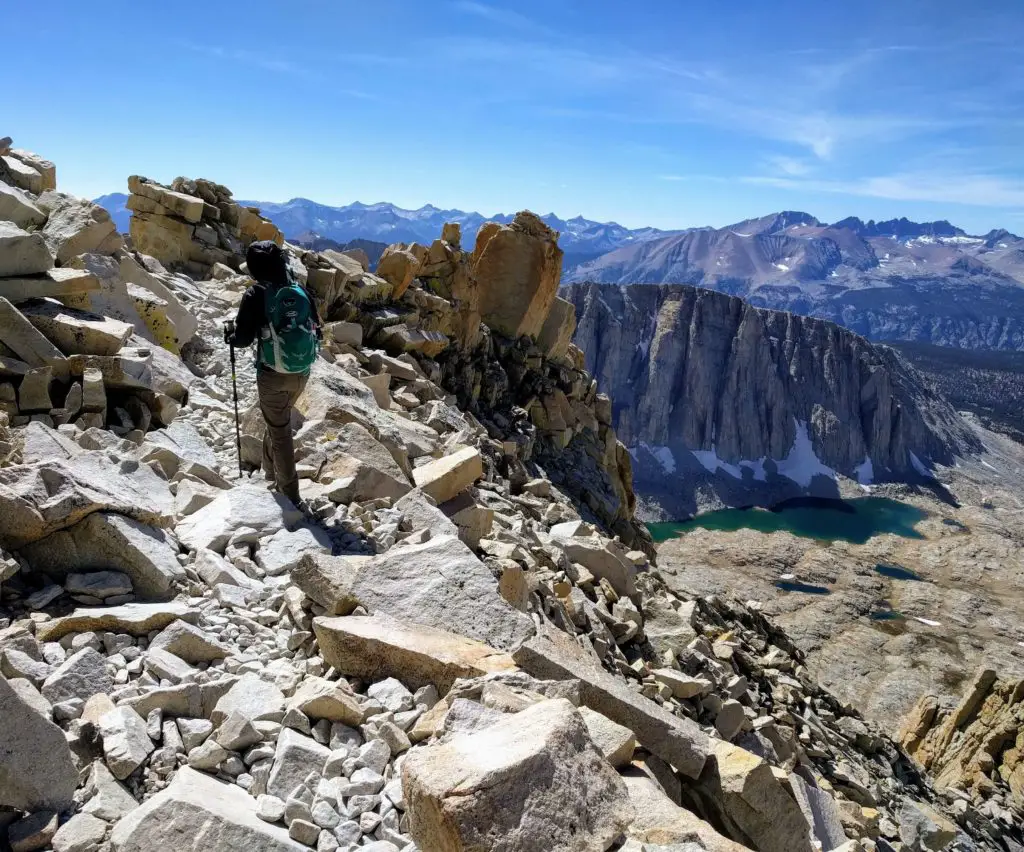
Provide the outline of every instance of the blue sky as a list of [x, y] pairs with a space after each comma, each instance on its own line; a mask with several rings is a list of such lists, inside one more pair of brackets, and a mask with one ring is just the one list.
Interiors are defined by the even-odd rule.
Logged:
[[499, 3], [488, 0], [253, 0], [249, 2], [37, 2], [4, 9], [7, 79], [0, 111], [0, 133], [56, 161], [61, 189], [90, 197], [125, 189], [127, 175], [137, 172], [166, 182], [178, 174], [214, 178], [242, 197], [281, 201], [300, 195], [331, 204], [387, 200], [410, 208], [429, 203], [490, 213], [524, 209], [668, 228], [731, 222], [781, 209], [803, 209], [821, 218], [946, 218], [976, 233], [998, 226], [1024, 231], [1024, 4], [941, 0], [841, 3], [736, 0], [728, 4], [658, 0], [558, 0]]

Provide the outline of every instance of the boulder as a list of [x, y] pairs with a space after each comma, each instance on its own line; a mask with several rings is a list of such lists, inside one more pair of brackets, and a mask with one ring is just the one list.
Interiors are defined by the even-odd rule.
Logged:
[[23, 548], [22, 552], [34, 569], [58, 578], [68, 575], [91, 571], [116, 570], [127, 574], [137, 595], [154, 600], [165, 600], [172, 597], [175, 583], [185, 579], [184, 570], [177, 560], [178, 546], [165, 530], [118, 514], [100, 511], [92, 514], [73, 526], [56, 532]]
[[357, 348], [362, 347], [363, 329], [359, 323], [353, 322], [337, 321], [324, 324], [323, 330], [325, 343], [332, 343], [343, 344]]
[[363, 722], [365, 714], [359, 701], [343, 682], [332, 681], [319, 677], [310, 676], [305, 678], [296, 689], [288, 704], [288, 708], [297, 710], [312, 720], [325, 719], [355, 727]]
[[313, 739], [287, 727], [281, 732], [267, 783], [267, 793], [286, 801], [294, 789], [302, 784], [310, 773], [321, 775], [331, 751]]
[[511, 852], [606, 850], [635, 817], [625, 786], [590, 740], [585, 724], [577, 711], [565, 698], [542, 701], [476, 732], [453, 735], [444, 742], [411, 751], [402, 766], [402, 784], [412, 838], [420, 848], [441, 852], [466, 852], [483, 849]]
[[105, 356], [76, 354], [68, 358], [68, 366], [72, 376], [81, 377], [87, 369], [93, 368], [98, 369], [102, 375], [104, 383], [108, 389], [149, 391], [153, 389], [152, 352], [151, 347], [124, 347], [114, 356]]
[[50, 848], [51, 842], [58, 827], [58, 816], [56, 812], [44, 810], [23, 817], [10, 825], [7, 831], [7, 837], [11, 852], [41, 852]]
[[20, 228], [42, 225], [45, 221], [46, 215], [31, 199], [24, 191], [0, 181], [0, 220], [12, 222]]
[[506, 226], [487, 223], [480, 230], [472, 257], [473, 273], [480, 289], [480, 305], [483, 321], [494, 330], [511, 339], [526, 335], [536, 337], [541, 331], [556, 297], [561, 271], [562, 253], [557, 244], [557, 234], [532, 213], [524, 211], [517, 214], [511, 225]]
[[483, 476], [482, 456], [475, 447], [465, 447], [451, 454], [416, 468], [413, 472], [413, 478], [417, 487], [439, 504], [447, 502], [466, 489]]
[[51, 395], [51, 387], [53, 383], [53, 369], [48, 366], [34, 368], [26, 372], [18, 389], [18, 406], [19, 412], [24, 414], [39, 413], [48, 413], [53, 407]]
[[45, 191], [43, 175], [29, 164], [23, 162], [12, 153], [0, 155], [0, 174], [6, 173], [4, 178], [11, 182], [15, 187], [36, 195]]
[[245, 849], [251, 852], [307, 852], [307, 847], [290, 839], [285, 829], [259, 819], [256, 813], [256, 800], [237, 785], [222, 782], [185, 766], [177, 772], [171, 784], [118, 822], [109, 838], [114, 852], [154, 852], [158, 850], [173, 849], [183, 852], [208, 852], [213, 849]]
[[908, 852], [941, 852], [947, 848], [957, 836], [957, 827], [951, 821], [923, 802], [914, 801], [908, 798], [904, 800], [899, 816], [899, 836]]
[[631, 730], [584, 706], [580, 708], [580, 712], [592, 740], [611, 765], [616, 768], [620, 768], [631, 763], [636, 745], [636, 738]]
[[62, 266], [79, 255], [87, 253], [111, 254], [122, 247], [123, 241], [107, 211], [102, 207], [87, 200], [51, 191], [40, 197], [39, 205], [48, 211], [48, 217], [41, 233], [49, 250]]
[[147, 732], [146, 721], [131, 707], [118, 707], [102, 715], [99, 722], [99, 729], [103, 742], [103, 747], [106, 763], [112, 774], [119, 780], [124, 780], [143, 764], [148, 756], [154, 749], [154, 745]]
[[66, 378], [69, 372], [69, 365], [63, 354], [18, 311], [7, 299], [0, 297], [0, 343], [31, 367], [51, 367], [60, 378]]
[[177, 525], [176, 532], [181, 543], [191, 549], [207, 548], [222, 553], [234, 532], [242, 527], [252, 528], [260, 536], [269, 536], [302, 520], [302, 515], [287, 498], [256, 486], [240, 486], [225, 492], [200, 512], [187, 517]]
[[317, 480], [331, 484], [330, 497], [338, 502], [364, 501], [385, 497], [397, 499], [409, 491], [411, 486], [404, 472], [387, 448], [359, 423], [347, 423], [338, 427], [334, 440], [317, 445], [317, 453], [325, 458]]
[[537, 341], [538, 345], [548, 358], [556, 359], [565, 357], [576, 328], [576, 320], [575, 307], [572, 303], [560, 297], [556, 297], [538, 336]]
[[760, 852], [814, 852], [815, 846], [810, 825], [793, 796], [774, 774], [771, 766], [762, 758], [727, 742], [712, 740], [712, 752], [697, 782], [687, 786], [686, 794], [698, 799], [705, 813], [712, 813], [730, 837]]
[[812, 831], [812, 839], [819, 843], [823, 852], [837, 849], [848, 841], [842, 823], [842, 814], [836, 802], [829, 793], [819, 788], [813, 780], [807, 781], [796, 772], [789, 774], [789, 788]]
[[4, 733], [3, 744], [0, 748], [0, 807], [31, 811], [46, 809], [59, 811], [69, 807], [78, 782], [78, 773], [63, 732], [22, 698], [6, 679], [0, 677], [0, 717], [3, 721]]
[[41, 233], [30, 233], [10, 222], [0, 220], [0, 277], [22, 276], [43, 273], [55, 266], [53, 260]]
[[646, 773], [637, 768], [631, 767], [621, 773], [637, 817], [628, 828], [628, 836], [642, 843], [651, 845], [643, 847], [652, 849], [666, 847], [674, 849], [679, 845], [694, 844], [692, 848], [714, 852], [747, 852], [747, 848], [722, 836], [710, 825], [691, 812], [675, 804], [663, 791], [658, 783]]
[[133, 326], [118, 320], [66, 307], [59, 302], [41, 299], [33, 299], [20, 304], [19, 309], [29, 322], [66, 355], [76, 354], [115, 355], [124, 345], [133, 332]]
[[394, 548], [369, 560], [359, 561], [344, 557], [305, 556], [292, 573], [292, 581], [332, 614], [344, 615], [361, 603], [371, 614], [381, 612], [396, 618], [454, 632], [504, 650], [515, 648], [534, 632], [532, 619], [511, 607], [498, 593], [497, 582], [487, 567], [458, 538], [440, 535], [423, 544]]
[[23, 149], [11, 148], [9, 152], [10, 157], [36, 172], [39, 176], [39, 182], [40, 190], [29, 190], [36, 192], [43, 192], [56, 189], [56, 168], [54, 163], [32, 152]]
[[346, 675], [372, 681], [394, 676], [413, 689], [433, 683], [443, 695], [457, 679], [477, 677], [488, 673], [515, 670], [515, 664], [509, 655], [485, 644], [442, 630], [400, 620], [381, 614], [369, 616], [351, 616], [340, 618], [316, 618], [312, 625], [326, 663]]
[[138, 807], [138, 803], [125, 787], [113, 777], [103, 761], [97, 760], [92, 765], [84, 790], [89, 797], [82, 811], [107, 822], [114, 823]]
[[561, 545], [569, 559], [586, 567], [598, 580], [607, 579], [618, 594], [624, 596], [632, 596], [636, 594], [636, 582], [637, 566], [625, 557], [626, 550], [616, 542], [597, 536], [584, 538], [575, 536], [563, 538], [552, 536]]
[[195, 622], [198, 618], [198, 612], [179, 602], [165, 603], [132, 603], [111, 607], [89, 607], [75, 610], [70, 615], [54, 618], [39, 625], [35, 634], [40, 641], [56, 641], [71, 633], [81, 633], [93, 631], [104, 631], [144, 636], [155, 630], [161, 630], [176, 620]]
[[693, 721], [675, 716], [600, 668], [595, 659], [588, 658], [570, 637], [556, 629], [549, 629], [525, 643], [513, 653], [513, 658], [520, 667], [535, 677], [549, 679], [576, 679], [580, 681], [581, 700], [587, 706], [632, 731], [643, 746], [669, 763], [686, 776], [696, 779], [701, 773], [710, 751], [709, 739]]
[[52, 840], [52, 847], [55, 852], [97, 852], [101, 846], [106, 834], [108, 826], [106, 822], [88, 813], [78, 813], [60, 827], [55, 834]]
[[69, 657], [44, 680], [40, 692], [53, 705], [76, 701], [83, 703], [94, 695], [107, 693], [113, 688], [113, 679], [107, 670], [105, 658], [91, 647], [85, 647]]
[[392, 245], [385, 249], [377, 265], [376, 274], [390, 283], [393, 288], [392, 298], [397, 300], [405, 293], [420, 268], [420, 264], [412, 253], [399, 245]]
[[162, 649], [189, 663], [195, 664], [205, 662], [211, 662], [225, 658], [233, 654], [233, 649], [206, 632], [182, 620], [175, 620], [152, 639], [149, 646], [151, 650]]
[[393, 508], [403, 514], [406, 523], [410, 526], [412, 531], [428, 530], [432, 537], [444, 535], [459, 536], [459, 529], [435, 503], [432, 499], [418, 488], [411, 491], [396, 502]]
[[32, 298], [63, 298], [81, 296], [100, 289], [100, 281], [93, 272], [66, 267], [55, 267], [38, 276], [26, 277], [12, 277], [0, 279], [0, 298], [5, 298], [16, 304]]
[[251, 722], [264, 721], [281, 722], [285, 713], [285, 698], [283, 693], [273, 684], [263, 680], [255, 674], [247, 674], [231, 685], [230, 689], [217, 701], [210, 718], [214, 725], [220, 725], [229, 715], [236, 714]]

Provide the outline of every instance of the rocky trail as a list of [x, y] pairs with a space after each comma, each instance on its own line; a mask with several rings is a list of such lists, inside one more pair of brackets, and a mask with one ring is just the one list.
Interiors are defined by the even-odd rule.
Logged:
[[[268, 489], [259, 472], [238, 478], [228, 353], [219, 333], [247, 287], [243, 248], [254, 239], [283, 239], [274, 226], [210, 180], [129, 178], [130, 238], [120, 236], [102, 208], [57, 192], [54, 165], [1, 140], [0, 162], [0, 847], [14, 852], [251, 849], [263, 852], [482, 852], [912, 850], [1020, 850], [1022, 807], [1008, 727], [1020, 721], [1020, 685], [992, 687], [1000, 703], [979, 716], [976, 700], [950, 719], [926, 707], [907, 747], [817, 684], [796, 644], [753, 604], [673, 593], [660, 577], [649, 535], [635, 519], [629, 455], [611, 428], [612, 402], [584, 369], [571, 304], [556, 297], [561, 259], [556, 233], [526, 211], [507, 225], [485, 224], [471, 253], [450, 224], [430, 246], [394, 244], [371, 274], [358, 254], [288, 248], [294, 274], [314, 291], [327, 322], [324, 346], [297, 407], [296, 450], [308, 516]], [[244, 463], [256, 467], [262, 438], [250, 354], [238, 353]], [[987, 750], [999, 729], [999, 758], [965, 779], [948, 768]], [[943, 772], [937, 787], [923, 767]]]

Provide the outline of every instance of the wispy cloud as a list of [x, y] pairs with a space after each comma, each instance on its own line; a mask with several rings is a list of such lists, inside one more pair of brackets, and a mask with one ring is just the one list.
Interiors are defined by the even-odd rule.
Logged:
[[177, 45], [196, 54], [215, 59], [234, 62], [276, 73], [311, 77], [316, 75], [306, 66], [291, 60], [243, 49], [211, 44], [199, 43], [187, 41], [178, 41]]
[[511, 9], [492, 5], [474, 0], [458, 0], [452, 5], [460, 12], [480, 18], [503, 27], [531, 31], [535, 33], [548, 32], [547, 28], [528, 17]]
[[989, 207], [1024, 207], [1024, 181], [994, 174], [976, 173], [956, 174], [950, 173], [915, 172], [841, 180], [804, 179], [784, 177], [750, 176], [741, 178], [743, 182], [805, 192], [820, 192], [873, 197], [904, 201], [921, 201]]

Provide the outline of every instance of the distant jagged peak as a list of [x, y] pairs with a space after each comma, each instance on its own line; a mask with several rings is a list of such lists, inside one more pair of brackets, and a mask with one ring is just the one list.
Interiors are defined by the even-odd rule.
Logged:
[[994, 229], [983, 236], [985, 248], [998, 248], [1000, 243], [1007, 243], [1020, 241], [1021, 237], [1005, 229]]
[[727, 229], [743, 235], [764, 234], [776, 233], [794, 226], [818, 226], [822, 224], [817, 218], [805, 212], [797, 211], [782, 211], [757, 218], [745, 220], [727, 227]]
[[910, 220], [905, 217], [877, 222], [873, 220], [865, 222], [854, 215], [834, 223], [831, 227], [835, 229], [848, 229], [863, 237], [892, 237], [898, 239], [911, 239], [925, 236], [940, 237], [949, 237], [966, 236], [966, 232], [945, 220], [919, 223]]

